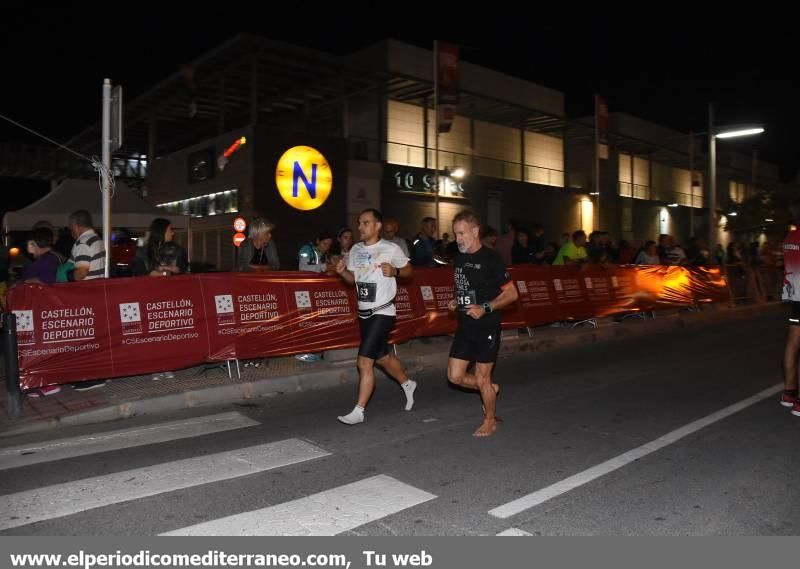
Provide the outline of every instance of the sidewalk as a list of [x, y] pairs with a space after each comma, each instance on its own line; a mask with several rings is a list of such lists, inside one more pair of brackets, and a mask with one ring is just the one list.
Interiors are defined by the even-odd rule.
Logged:
[[[244, 367], [244, 362], [240, 362], [241, 379], [232, 368], [233, 379], [229, 378], [225, 364], [212, 364], [176, 371], [174, 379], [153, 381], [150, 375], [112, 379], [106, 386], [79, 393], [66, 384], [60, 393], [42, 398], [23, 397], [20, 415], [14, 420], [9, 415], [5, 388], [0, 389], [0, 437], [70, 425], [85, 424], [122, 419], [133, 416], [168, 412], [192, 407], [278, 396], [282, 394], [358, 383], [354, 360], [356, 349], [328, 352], [322, 362], [303, 363], [291, 357], [264, 359], [259, 367]], [[516, 330], [505, 331], [500, 357], [507, 357], [520, 352], [532, 353], [630, 338], [636, 335], [660, 333], [748, 318], [769, 312], [783, 310], [779, 302], [764, 305], [729, 306], [709, 305], [699, 312], [664, 311], [651, 320], [627, 319], [623, 322], [615, 322], [610, 318], [599, 320], [597, 329], [584, 326], [575, 328], [543, 327], [533, 329], [530, 338], [524, 329], [518, 334]], [[450, 336], [414, 340], [396, 347], [410, 373], [438, 369], [445, 373]], [[0, 365], [0, 374], [4, 374], [4, 367]]]

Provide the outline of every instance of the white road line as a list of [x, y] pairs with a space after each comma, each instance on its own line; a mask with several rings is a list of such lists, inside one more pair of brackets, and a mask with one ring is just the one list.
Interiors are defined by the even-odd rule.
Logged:
[[643, 457], [659, 450], [681, 439], [778, 393], [783, 390], [783, 385], [779, 384], [741, 401], [670, 432], [656, 439], [593, 467], [551, 485], [488, 511], [490, 515], [500, 518], [508, 518], [530, 508], [534, 507], [623, 467]]

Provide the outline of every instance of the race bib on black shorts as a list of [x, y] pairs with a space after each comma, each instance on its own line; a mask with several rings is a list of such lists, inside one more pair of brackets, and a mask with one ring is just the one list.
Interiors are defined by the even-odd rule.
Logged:
[[372, 303], [375, 302], [376, 298], [377, 287], [376, 283], [356, 282], [356, 286], [358, 297], [359, 302], [368, 302]]

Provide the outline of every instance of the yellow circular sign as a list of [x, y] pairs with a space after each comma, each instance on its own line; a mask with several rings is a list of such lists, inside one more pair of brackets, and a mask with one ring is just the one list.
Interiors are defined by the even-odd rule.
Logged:
[[276, 185], [281, 196], [291, 207], [301, 210], [312, 210], [318, 208], [324, 203], [331, 193], [333, 181], [332, 171], [325, 157], [317, 150], [308, 146], [296, 146], [286, 151], [279, 159], [276, 170]]

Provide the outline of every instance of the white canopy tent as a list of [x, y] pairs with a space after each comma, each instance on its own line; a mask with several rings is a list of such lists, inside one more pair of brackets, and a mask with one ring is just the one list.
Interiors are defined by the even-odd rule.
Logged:
[[[56, 227], [63, 227], [67, 225], [69, 214], [77, 210], [86, 210], [91, 213], [96, 228], [101, 228], [102, 220], [102, 203], [100, 187], [96, 180], [67, 179], [56, 186], [51, 192], [32, 204], [22, 209], [6, 213], [3, 219], [3, 225], [5, 232], [17, 230], [30, 230], [37, 221], [47, 221]], [[121, 182], [117, 182], [111, 202], [112, 216], [111, 221], [113, 228], [147, 229], [153, 220], [158, 217], [167, 217], [175, 228], [188, 231], [190, 226], [190, 216], [169, 214], [148, 204], [138, 197], [130, 187]]]

